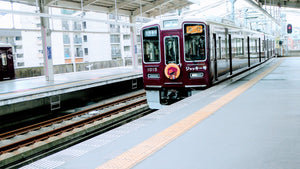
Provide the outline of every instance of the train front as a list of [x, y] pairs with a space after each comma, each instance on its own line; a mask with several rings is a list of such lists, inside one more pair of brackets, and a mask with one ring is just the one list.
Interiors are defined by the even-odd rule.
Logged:
[[169, 20], [163, 20], [158, 23], [143, 27], [142, 32], [143, 73], [144, 85], [146, 92], [148, 104], [151, 109], [160, 109], [164, 105], [171, 104], [179, 100], [192, 95], [198, 90], [209, 86], [210, 82], [209, 77], [209, 59], [207, 59], [208, 46], [207, 42], [206, 24], [203, 22], [180, 21], [177, 19], [173, 19]]

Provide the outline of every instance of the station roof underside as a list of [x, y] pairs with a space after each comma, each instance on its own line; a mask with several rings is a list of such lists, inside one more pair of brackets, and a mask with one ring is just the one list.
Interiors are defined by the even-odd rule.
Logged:
[[300, 1], [298, 0], [259, 0], [259, 2], [263, 5], [277, 6], [280, 7], [295, 8], [300, 8]]
[[[67, 9], [77, 10], [90, 11], [106, 13], [118, 13], [118, 15], [122, 15], [133, 16], [133, 17], [141, 15], [141, 12], [143, 17], [152, 17], [160, 15], [174, 10], [179, 9], [192, 4], [192, 2], [185, 0], [42, 0], [44, 5], [50, 7], [55, 7]], [[3, 0], [6, 1], [20, 3], [29, 5], [36, 6], [37, 0]]]
[[[153, 17], [161, 15], [190, 5], [194, 2], [201, 3], [201, 1], [189, 0], [1, 0], [4, 1], [19, 3], [34, 6], [39, 6], [36, 4], [40, 1], [44, 6], [75, 10], [84, 11], [89, 11], [114, 14], [136, 17], [142, 16], [143, 17]], [[281, 7], [296, 8], [300, 8], [300, 1], [298, 0], [244, 0], [247, 2], [253, 7], [260, 13], [269, 17], [275, 21], [273, 17], [263, 9], [263, 5]], [[219, 3], [224, 3], [224, 1], [220, 0]], [[251, 12], [248, 13], [251, 14]]]

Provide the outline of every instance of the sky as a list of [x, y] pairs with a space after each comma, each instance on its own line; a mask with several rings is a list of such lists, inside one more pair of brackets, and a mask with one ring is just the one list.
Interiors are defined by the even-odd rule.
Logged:
[[286, 13], [287, 24], [289, 24], [289, 23], [293, 25], [294, 27], [297, 26], [295, 27], [300, 27], [300, 21], [299, 23], [300, 17], [300, 9], [293, 9], [289, 8], [291, 9], [284, 9], [288, 11], [284, 12]]

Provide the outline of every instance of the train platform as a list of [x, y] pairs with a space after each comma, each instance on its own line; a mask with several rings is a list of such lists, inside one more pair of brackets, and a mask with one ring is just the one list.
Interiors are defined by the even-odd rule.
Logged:
[[257, 168], [266, 169], [299, 168], [300, 164], [299, 158], [300, 154], [300, 76], [300, 57], [290, 57], [288, 58], [275, 58], [260, 69], [245, 77], [224, 82], [174, 104], [161, 109], [139, 119], [61, 151], [23, 167], [22, 169], [47, 169], [51, 168], [68, 169], [88, 169], [103, 168], [114, 169], [127, 168], [146, 169], [150, 168], [163, 169], [181, 169], [185, 168], [196, 169], [250, 169]]
[[[0, 107], [6, 107], [12, 104], [14, 108], [19, 106], [15, 104], [21, 104], [19, 107], [24, 107], [25, 104], [22, 104], [26, 102], [26, 106], [31, 101], [43, 98], [51, 98], [52, 96], [56, 96], [73, 92], [110, 84], [128, 80], [142, 78], [142, 71], [141, 67], [135, 70], [131, 67], [118, 67], [114, 68], [110, 68], [78, 72], [59, 74], [54, 74], [54, 81], [46, 81], [45, 76], [31, 77], [4, 81], [0, 81]], [[0, 111], [0, 115], [7, 114], [12, 108], [9, 107], [6, 113], [4, 108]], [[34, 101], [29, 107], [34, 104], [40, 104]]]

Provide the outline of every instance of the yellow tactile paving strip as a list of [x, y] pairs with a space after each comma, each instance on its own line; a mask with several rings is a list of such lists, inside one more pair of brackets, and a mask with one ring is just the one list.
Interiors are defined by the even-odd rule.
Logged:
[[168, 128], [146, 140], [138, 145], [134, 147], [99, 167], [96, 169], [125, 169], [130, 168], [134, 166], [172, 141], [185, 132], [190, 129], [209, 116], [228, 103], [244, 92], [280, 65], [284, 61], [282, 59], [270, 68], [249, 81], [235, 89], [213, 102], [191, 115], [181, 121], [178, 122]]

